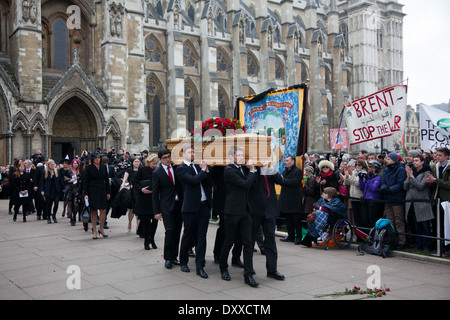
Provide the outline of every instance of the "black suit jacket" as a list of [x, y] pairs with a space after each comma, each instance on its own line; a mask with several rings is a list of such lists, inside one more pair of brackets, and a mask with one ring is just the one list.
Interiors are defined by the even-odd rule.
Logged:
[[281, 189], [279, 201], [280, 211], [288, 213], [298, 213], [302, 212], [302, 198], [301, 191], [303, 174], [301, 169], [300, 169], [294, 165], [294, 166], [289, 169], [285, 169], [283, 173], [283, 177], [281, 185]]
[[244, 174], [242, 174], [240, 169], [233, 164], [229, 164], [224, 171], [224, 180], [227, 192], [224, 210], [224, 214], [229, 215], [246, 215], [250, 211], [249, 196], [250, 190], [257, 177], [257, 173], [250, 173], [246, 167], [242, 167]]
[[212, 207], [212, 178], [210, 174], [204, 171], [202, 171], [198, 165], [195, 165], [197, 173], [189, 166], [184, 163], [176, 169], [176, 177], [181, 183], [183, 188], [184, 194], [184, 198], [182, 206], [182, 212], [198, 212], [200, 208], [201, 204], [201, 186], [202, 186], [208, 201], [209, 206]]
[[[164, 215], [164, 213], [173, 212], [175, 205], [175, 198], [177, 194], [179, 201], [183, 201], [183, 190], [180, 182], [175, 176], [175, 187], [164, 168], [160, 165], [153, 171], [152, 180], [152, 198], [153, 212], [155, 215], [161, 213]], [[174, 176], [177, 169], [173, 168]]]
[[[249, 199], [251, 211], [252, 215], [263, 216], [266, 218], [271, 218], [279, 216], [279, 209], [277, 196], [275, 188], [275, 183], [280, 184], [282, 183], [282, 179], [281, 174], [277, 173], [273, 175], [267, 175], [267, 184], [266, 186], [265, 176], [261, 174], [260, 168], [257, 168], [258, 171], [256, 181], [252, 186], [250, 190]], [[266, 188], [268, 184], [269, 189]]]

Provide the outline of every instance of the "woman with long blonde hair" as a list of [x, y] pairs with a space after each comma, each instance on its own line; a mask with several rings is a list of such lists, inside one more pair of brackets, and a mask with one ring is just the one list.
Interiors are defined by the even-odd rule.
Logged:
[[45, 208], [45, 215], [47, 219], [47, 223], [51, 224], [51, 219], [50, 214], [53, 207], [53, 216], [52, 216], [54, 223], [57, 223], [56, 215], [58, 210], [58, 205], [61, 194], [64, 189], [64, 184], [57, 170], [55, 161], [49, 158], [46, 168], [42, 177], [41, 178], [41, 193], [45, 200], [46, 205]]

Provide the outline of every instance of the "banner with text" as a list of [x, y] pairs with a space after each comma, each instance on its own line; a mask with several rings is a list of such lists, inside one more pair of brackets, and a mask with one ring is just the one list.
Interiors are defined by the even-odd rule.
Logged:
[[258, 95], [238, 98], [238, 116], [241, 123], [245, 125], [247, 132], [261, 134], [272, 137], [271, 147], [272, 149], [272, 155], [276, 155], [274, 159], [274, 167], [283, 172], [285, 166], [284, 161], [287, 156], [295, 156], [305, 153], [306, 147], [305, 101], [307, 86], [302, 84], [279, 90], [269, 90]]
[[450, 113], [441, 110], [433, 107], [421, 104], [419, 109], [420, 121], [420, 132], [421, 148], [425, 150], [429, 149], [433, 151], [438, 147], [445, 147], [450, 148]]
[[349, 141], [350, 145], [354, 145], [390, 136], [397, 132], [404, 132], [406, 125], [406, 115], [407, 89], [407, 85], [397, 85], [383, 90], [373, 94], [354, 101], [346, 107], [346, 115]]

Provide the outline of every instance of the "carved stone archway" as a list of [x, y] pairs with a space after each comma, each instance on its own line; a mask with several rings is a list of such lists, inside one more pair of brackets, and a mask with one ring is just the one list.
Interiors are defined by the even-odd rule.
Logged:
[[73, 95], [62, 103], [57, 107], [55, 107], [49, 115], [49, 154], [55, 161], [59, 161], [63, 159], [68, 155], [71, 160], [77, 155], [80, 156], [83, 150], [90, 152], [95, 150], [97, 146], [103, 147], [104, 141], [103, 133], [104, 125], [103, 115], [97, 112], [97, 108], [94, 108], [81, 97], [77, 95]]

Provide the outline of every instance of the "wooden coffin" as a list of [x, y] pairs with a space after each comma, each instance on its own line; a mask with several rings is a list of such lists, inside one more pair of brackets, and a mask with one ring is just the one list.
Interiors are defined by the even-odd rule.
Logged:
[[252, 134], [239, 134], [234, 136], [218, 137], [209, 142], [200, 142], [190, 138], [179, 138], [166, 140], [167, 146], [172, 153], [172, 160], [175, 165], [183, 163], [182, 150], [184, 144], [193, 144], [195, 149], [195, 163], [200, 163], [203, 158], [208, 165], [225, 166], [229, 164], [228, 150], [234, 146], [239, 146], [244, 150], [245, 164], [248, 160], [252, 160], [255, 166], [262, 166], [266, 161], [270, 165], [272, 162], [272, 155], [270, 143], [271, 138], [267, 136]]

